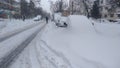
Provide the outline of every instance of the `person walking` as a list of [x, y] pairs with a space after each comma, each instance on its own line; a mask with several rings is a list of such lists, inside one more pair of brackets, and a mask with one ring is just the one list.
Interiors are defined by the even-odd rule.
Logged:
[[46, 15], [46, 23], [48, 23], [48, 17]]

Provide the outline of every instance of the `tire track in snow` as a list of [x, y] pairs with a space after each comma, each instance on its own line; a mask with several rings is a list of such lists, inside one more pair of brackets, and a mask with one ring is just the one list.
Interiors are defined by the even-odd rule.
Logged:
[[26, 30], [34, 27], [40, 24], [41, 23], [34, 23], [36, 24], [32, 24], [23, 28], [21, 28], [11, 31], [8, 32], [3, 34], [0, 34], [0, 42], [1, 42], [9, 38], [22, 32]]
[[[72, 68], [72, 67], [70, 63], [67, 59], [67, 57], [66, 59], [62, 53], [59, 53], [54, 50], [47, 45], [45, 41], [41, 40], [36, 46], [36, 48], [38, 51], [39, 52], [41, 53], [39, 54], [43, 54], [39, 56], [44, 56], [45, 61], [46, 60], [54, 66], [54, 68]], [[46, 66], [45, 68], [47, 68]]]
[[24, 49], [25, 48], [27, 47], [30, 42], [34, 39], [39, 32], [45, 25], [43, 26], [38, 30], [34, 33], [28, 38], [23, 42], [15, 49], [13, 51], [12, 50], [10, 54], [6, 55], [0, 63], [0, 68], [8, 68], [14, 60]]

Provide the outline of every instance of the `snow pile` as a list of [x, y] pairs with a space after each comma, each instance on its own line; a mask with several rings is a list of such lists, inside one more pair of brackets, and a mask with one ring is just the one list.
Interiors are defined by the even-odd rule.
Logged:
[[81, 33], [92, 32], [94, 31], [92, 24], [87, 18], [88, 17], [83, 16], [79, 16], [78, 14], [78, 16], [76, 15], [75, 16], [71, 16], [69, 17], [71, 20], [71, 24], [73, 30], [74, 28], [73, 32], [74, 31]]
[[59, 52], [62, 52], [72, 65], [73, 68], [120, 68], [120, 52], [120, 36], [118, 35], [115, 37], [108, 36], [104, 36], [104, 35], [97, 32], [102, 31], [102, 33], [106, 33], [107, 28], [111, 28], [115, 35], [120, 32], [119, 31], [115, 29], [117, 29], [120, 27], [118, 26], [115, 28], [114, 28], [112, 24], [107, 24], [107, 26], [105, 26], [105, 24], [98, 25], [92, 26], [91, 21], [90, 21], [84, 16], [79, 16], [73, 15], [75, 16], [70, 16], [71, 24], [70, 22], [70, 27], [66, 29], [67, 28], [59, 28], [55, 26], [54, 22], [49, 23], [45, 29], [44, 32], [41, 37], [42, 37], [42, 40], [46, 41], [46, 42], [49, 46], [50, 47]]
[[120, 35], [120, 30], [119, 32], [120, 26], [120, 24], [113, 23], [106, 21], [103, 22], [102, 20], [101, 22], [90, 19], [91, 22], [94, 23], [94, 28], [97, 33], [100, 34], [107, 36], [111, 37], [109, 36], [114, 37], [116, 37]]

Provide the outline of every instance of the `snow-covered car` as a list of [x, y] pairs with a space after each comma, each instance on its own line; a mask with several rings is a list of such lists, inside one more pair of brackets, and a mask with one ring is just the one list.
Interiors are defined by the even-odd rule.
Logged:
[[32, 19], [35, 21], [40, 21], [41, 20], [41, 16], [39, 15], [34, 18]]
[[116, 19], [117, 22], [114, 23], [120, 24], [120, 19]]
[[114, 23], [118, 21], [116, 20], [109, 19], [111, 20], [108, 21], [113, 22], [114, 22]]
[[108, 23], [110, 22], [106, 19], [99, 19], [100, 22], [104, 23]]
[[58, 19], [57, 18], [56, 25], [56, 26], [61, 27], [67, 27], [69, 23], [69, 18], [67, 17], [62, 17]]
[[65, 16], [61, 16], [61, 14], [55, 14], [55, 22], [56, 26], [61, 27], [67, 27], [69, 23], [69, 18]]

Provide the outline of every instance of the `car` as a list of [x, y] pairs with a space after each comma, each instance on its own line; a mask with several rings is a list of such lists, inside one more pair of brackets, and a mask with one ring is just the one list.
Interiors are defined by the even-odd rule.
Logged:
[[117, 20], [108, 20], [111, 22], [117, 22]]
[[41, 20], [41, 16], [39, 15], [34, 18], [32, 19], [35, 21], [40, 21]]
[[117, 22], [114, 23], [120, 24], [120, 19], [116, 19]]
[[67, 27], [69, 23], [69, 18], [67, 17], [62, 17], [61, 15], [61, 17], [57, 19], [56, 24], [56, 26], [61, 27]]
[[105, 19], [98, 19], [100, 22], [109, 23], [109, 20]]

